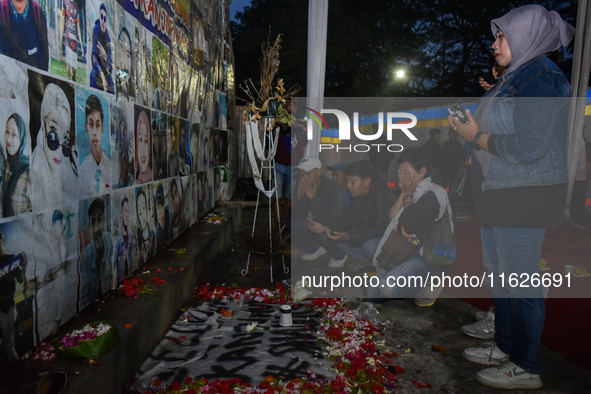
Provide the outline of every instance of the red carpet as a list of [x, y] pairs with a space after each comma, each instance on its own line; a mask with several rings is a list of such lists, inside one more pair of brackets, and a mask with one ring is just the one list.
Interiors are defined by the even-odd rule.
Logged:
[[[581, 365], [591, 370], [591, 305], [591, 298], [577, 298], [583, 291], [588, 294], [591, 287], [591, 277], [585, 278], [572, 278], [571, 288], [562, 287], [558, 289], [551, 288], [546, 304], [546, 321], [542, 338], [542, 343]], [[580, 266], [591, 272], [591, 232], [573, 227], [569, 224], [565, 224], [559, 228], [547, 231], [542, 253], [542, 257], [551, 268], [548, 273], [562, 273], [564, 264]], [[482, 276], [482, 252], [480, 242], [480, 225], [474, 222], [460, 222], [455, 224], [455, 236], [458, 258], [450, 275], [461, 275], [467, 273]], [[477, 299], [473, 289], [470, 293], [458, 291], [458, 296], [470, 303], [484, 310], [493, 305], [492, 300], [485, 289], [476, 289]], [[568, 297], [572, 298], [553, 298], [553, 296]]]

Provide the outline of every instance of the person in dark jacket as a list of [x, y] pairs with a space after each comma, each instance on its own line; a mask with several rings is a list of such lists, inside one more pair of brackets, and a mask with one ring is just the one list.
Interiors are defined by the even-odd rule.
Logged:
[[95, 21], [95, 25], [93, 29], [92, 42], [92, 68], [90, 78], [90, 86], [110, 93], [114, 93], [114, 84], [112, 72], [112, 47], [110, 35], [107, 26], [107, 12], [105, 4], [103, 2], [100, 6], [100, 15], [99, 19]]
[[49, 59], [47, 29], [46, 18], [44, 13], [38, 2], [34, 0], [2, 0], [0, 4], [0, 45], [0, 53], [26, 63], [31, 66], [47, 71], [49, 64]]
[[341, 268], [349, 256], [365, 262], [370, 262], [373, 258], [378, 245], [383, 234], [390, 221], [389, 212], [394, 202], [394, 197], [392, 192], [388, 190], [386, 180], [379, 176], [372, 164], [365, 160], [361, 160], [349, 164], [345, 170], [348, 181], [347, 187], [352, 197], [351, 202], [344, 215], [344, 220], [325, 230], [326, 236], [332, 241], [328, 245], [327, 251], [332, 257], [328, 264], [330, 268]]
[[345, 196], [335, 182], [321, 174], [321, 161], [314, 157], [304, 157], [296, 167], [299, 172], [297, 190], [292, 208], [292, 216], [291, 225], [293, 242], [307, 253], [302, 255], [302, 259], [309, 261], [315, 260], [326, 253], [325, 245], [330, 242], [325, 234], [325, 230], [342, 220], [346, 203]]

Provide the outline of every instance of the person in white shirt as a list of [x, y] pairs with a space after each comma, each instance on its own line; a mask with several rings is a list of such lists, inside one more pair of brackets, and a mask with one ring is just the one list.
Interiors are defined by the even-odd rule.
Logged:
[[111, 163], [109, 159], [103, 151], [101, 144], [104, 130], [102, 105], [99, 99], [96, 95], [91, 95], [87, 98], [85, 111], [86, 115], [85, 131], [89, 141], [90, 149], [90, 153], [84, 160], [80, 166], [79, 172], [80, 192], [80, 196], [89, 196], [107, 193], [112, 189]]

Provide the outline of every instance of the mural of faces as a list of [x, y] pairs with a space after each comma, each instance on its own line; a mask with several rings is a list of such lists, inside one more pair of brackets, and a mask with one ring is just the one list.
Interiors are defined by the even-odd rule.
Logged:
[[[222, 42], [213, 38], [225, 36], [217, 25], [221, 0], [201, 2], [156, 0], [163, 9], [176, 8], [183, 20], [173, 19], [183, 34], [175, 35], [160, 30], [128, 1], [96, 0], [5, 0], [1, 8], [14, 7], [0, 15], [0, 120], [4, 133], [0, 139], [0, 247], [12, 260], [3, 270], [1, 289], [11, 288], [6, 270], [14, 283], [15, 321], [0, 333], [0, 364], [23, 356], [58, 328], [115, 286], [193, 223], [211, 204], [206, 173], [198, 173], [212, 164], [211, 137], [205, 142], [202, 132], [212, 128], [213, 93], [218, 102], [225, 93], [220, 88]], [[215, 117], [218, 126], [223, 125], [222, 110]], [[197, 206], [197, 193], [201, 194], [201, 207]]]

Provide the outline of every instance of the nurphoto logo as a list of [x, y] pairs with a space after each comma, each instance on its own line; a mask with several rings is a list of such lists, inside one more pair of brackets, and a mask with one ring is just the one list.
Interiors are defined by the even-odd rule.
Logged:
[[[322, 109], [319, 111], [306, 107], [309, 112], [306, 113], [307, 127], [307, 136], [308, 140], [313, 140], [313, 122], [317, 123], [321, 131], [324, 129], [328, 131], [328, 126], [323, 114], [331, 114], [335, 116], [338, 122], [338, 139], [342, 141], [351, 141], [351, 128], [353, 131], [354, 137], [362, 141], [375, 141], [380, 140], [385, 131], [388, 142], [392, 140], [395, 131], [401, 131], [409, 140], [414, 141], [418, 140], [409, 130], [417, 124], [417, 119], [415, 115], [405, 112], [386, 112], [388, 113], [380, 112], [377, 115], [377, 129], [374, 133], [361, 132], [359, 125], [359, 112], [353, 112], [353, 122], [345, 112], [335, 109]], [[399, 152], [403, 150], [403, 146], [399, 144], [371, 143], [352, 144], [345, 146], [340, 144], [326, 143], [319, 143], [319, 151], [335, 149], [337, 151], [346, 151], [363, 153], [374, 149], [378, 151], [384, 149], [390, 152]], [[386, 126], [384, 131], [384, 122]]]

